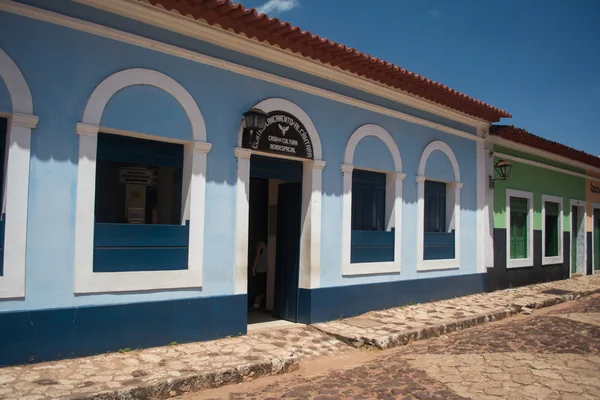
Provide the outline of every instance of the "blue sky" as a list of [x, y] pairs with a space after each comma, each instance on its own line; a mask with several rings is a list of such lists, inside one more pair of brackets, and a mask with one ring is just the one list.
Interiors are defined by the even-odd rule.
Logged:
[[263, 11], [314, 33], [389, 61], [507, 111], [513, 115], [513, 119], [503, 119], [502, 123], [512, 124], [536, 134], [600, 156], [600, 125], [596, 119], [600, 111], [600, 0], [372, 0], [368, 2], [357, 0], [241, 0], [246, 7], [262, 7]]

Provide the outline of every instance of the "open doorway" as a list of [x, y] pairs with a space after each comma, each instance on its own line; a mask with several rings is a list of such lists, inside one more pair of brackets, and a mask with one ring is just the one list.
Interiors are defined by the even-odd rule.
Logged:
[[299, 269], [302, 199], [302, 162], [253, 155], [251, 159], [250, 176], [248, 249], [248, 325], [282, 319], [296, 323]]
[[570, 262], [571, 266], [571, 276], [576, 275], [586, 275], [586, 240], [585, 217], [585, 202], [571, 201], [571, 258]]

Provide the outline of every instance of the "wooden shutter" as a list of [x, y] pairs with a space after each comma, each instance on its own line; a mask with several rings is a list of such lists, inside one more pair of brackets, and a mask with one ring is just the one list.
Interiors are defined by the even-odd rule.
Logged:
[[559, 256], [559, 204], [552, 202], [545, 202], [544, 206], [545, 208], [545, 252], [544, 256], [548, 257]]
[[516, 259], [527, 258], [528, 254], [527, 248], [528, 232], [528, 199], [510, 197], [510, 259]]
[[360, 170], [353, 170], [353, 177], [352, 200], [352, 230], [362, 230], [381, 231], [385, 230], [385, 201], [386, 193], [385, 189], [386, 183], [386, 174]]
[[424, 223], [424, 232], [447, 232], [446, 219], [446, 185], [444, 182], [426, 181], [425, 186], [424, 204], [425, 208]]

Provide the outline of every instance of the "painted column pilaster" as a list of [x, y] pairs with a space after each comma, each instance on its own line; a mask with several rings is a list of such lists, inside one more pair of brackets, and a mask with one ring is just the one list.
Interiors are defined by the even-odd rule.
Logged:
[[[416, 176], [417, 188], [417, 235], [417, 263], [422, 263], [423, 258], [424, 246], [424, 194], [426, 177], [421, 175]], [[417, 271], [421, 268], [418, 264], [417, 266]]]
[[3, 275], [0, 279], [0, 298], [21, 298], [25, 296], [25, 273], [27, 226], [28, 195], [30, 163], [31, 131], [37, 126], [38, 117], [30, 114], [14, 113], [9, 117], [7, 131], [7, 157], [5, 163], [5, 182], [3, 208], [2, 212], [5, 214], [4, 267]]
[[343, 210], [342, 221], [342, 266], [344, 267], [350, 265], [351, 261], [351, 233], [352, 199], [352, 175], [354, 167], [353, 165], [346, 164], [342, 164], [341, 168], [343, 176], [343, 183], [342, 206]]
[[191, 173], [189, 177], [190, 186], [189, 201], [189, 217], [190, 225], [188, 251], [188, 266], [190, 271], [194, 271], [195, 287], [202, 287], [202, 275], [205, 223], [204, 219], [205, 205], [206, 179], [206, 169], [207, 155], [212, 146], [210, 143], [199, 141], [193, 143], [191, 159]]
[[235, 219], [235, 248], [234, 263], [235, 267], [234, 278], [234, 294], [246, 294], [247, 292], [248, 267], [247, 263], [248, 251], [248, 226], [249, 202], [250, 164], [251, 150], [242, 148], [235, 148], [235, 154], [237, 161], [236, 202]]
[[94, 225], [94, 212], [96, 181], [97, 138], [100, 126], [83, 123], [77, 123], [76, 132], [79, 138], [79, 151], [78, 158], [76, 198], [75, 229], [74, 263], [76, 267], [74, 273], [74, 289], [77, 294], [87, 283], [87, 274], [83, 274], [79, 271], [93, 271]]
[[464, 184], [460, 182], [454, 182], [455, 198], [455, 208], [454, 212], [455, 218], [455, 258], [457, 267], [460, 267], [461, 239], [461, 234], [460, 236], [461, 228], [461, 217], [460, 196], [460, 192]]
[[397, 265], [399, 271], [401, 267], [402, 234], [402, 214], [403, 200], [402, 196], [403, 186], [403, 181], [407, 174], [400, 172], [396, 172], [394, 175], [394, 206], [392, 218], [394, 219], [395, 226], [394, 245], [394, 261]]
[[322, 172], [327, 162], [320, 160], [316, 160], [312, 162], [312, 187], [310, 205], [310, 219], [311, 223], [310, 236], [310, 277], [309, 284], [311, 289], [320, 288], [320, 272], [321, 250], [321, 239], [322, 225], [321, 221], [322, 215]]

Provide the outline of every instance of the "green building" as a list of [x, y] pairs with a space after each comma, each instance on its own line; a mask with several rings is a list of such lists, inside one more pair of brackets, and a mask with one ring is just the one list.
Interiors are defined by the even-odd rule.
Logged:
[[[492, 126], [486, 144], [490, 158], [488, 169], [490, 173], [490, 194], [487, 201], [492, 211], [493, 260], [487, 260], [487, 290], [494, 290], [535, 283], [568, 278], [574, 275], [593, 274], [592, 261], [593, 240], [586, 202], [586, 179], [600, 183], [589, 173], [598, 170], [599, 158], [532, 134], [524, 130], [510, 126]], [[508, 162], [509, 175], [507, 179], [503, 179], [500, 167]]]

